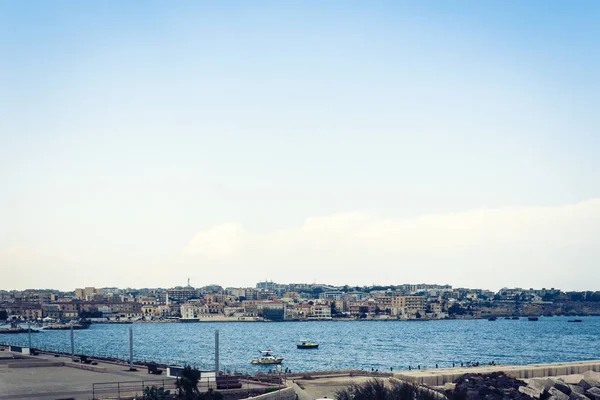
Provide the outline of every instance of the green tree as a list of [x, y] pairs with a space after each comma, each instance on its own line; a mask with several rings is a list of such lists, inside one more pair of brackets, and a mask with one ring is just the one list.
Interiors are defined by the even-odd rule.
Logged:
[[144, 389], [143, 400], [166, 400], [168, 399], [170, 394], [170, 390], [165, 390], [164, 387], [157, 388], [156, 386], [151, 386], [153, 387], [147, 387]]
[[460, 304], [456, 303], [449, 307], [448, 309], [448, 313], [451, 315], [464, 315], [466, 311]]
[[176, 382], [177, 391], [177, 395], [181, 398], [192, 400], [196, 400], [200, 394], [197, 386], [200, 379], [200, 371], [190, 366], [185, 366], [179, 375]]

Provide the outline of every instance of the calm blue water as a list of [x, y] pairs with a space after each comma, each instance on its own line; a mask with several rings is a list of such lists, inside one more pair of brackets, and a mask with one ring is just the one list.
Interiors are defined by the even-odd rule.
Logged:
[[[153, 361], [169, 364], [190, 364], [203, 369], [214, 368], [214, 329], [220, 330], [220, 362], [222, 371], [255, 372], [268, 367], [250, 365], [251, 359], [259, 356], [259, 350], [271, 349], [275, 355], [284, 357], [283, 366], [295, 371], [342, 369], [405, 369], [411, 366], [432, 367], [437, 363], [441, 367], [470, 360], [485, 363], [493, 360], [497, 363], [516, 364], [600, 359], [600, 317], [580, 317], [584, 323], [567, 323], [568, 317], [540, 317], [539, 321], [533, 323], [525, 318], [518, 320], [448, 320], [423, 322], [401, 321], [342, 321], [263, 323], [180, 323], [117, 325], [93, 325], [87, 330], [75, 331], [76, 353], [128, 359], [128, 328], [133, 325], [134, 339], [134, 358], [139, 361]], [[44, 331], [32, 335], [33, 347], [70, 353], [70, 331]], [[27, 345], [27, 334], [0, 335], [0, 343], [20, 345]], [[295, 344], [301, 339], [308, 339], [320, 343], [319, 350], [297, 350]]]

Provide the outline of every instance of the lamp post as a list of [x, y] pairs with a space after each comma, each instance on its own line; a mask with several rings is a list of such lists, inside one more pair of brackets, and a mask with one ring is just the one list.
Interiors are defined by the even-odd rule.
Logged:
[[71, 349], [72, 362], [75, 358], [74, 351], [74, 330], [73, 323], [71, 323], [70, 330]]
[[215, 331], [215, 376], [217, 377], [219, 374], [219, 331], [217, 328]]
[[133, 365], [133, 333], [132, 326], [130, 326], [129, 329], [129, 358], [130, 363], [129, 370], [131, 371], [135, 371], [135, 369]]

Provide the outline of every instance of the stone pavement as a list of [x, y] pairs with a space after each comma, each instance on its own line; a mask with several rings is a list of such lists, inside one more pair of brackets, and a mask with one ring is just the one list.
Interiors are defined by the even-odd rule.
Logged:
[[[10, 358], [12, 353], [5, 351], [0, 353], [0, 396], [0, 400], [35, 399], [53, 399], [72, 398], [78, 400], [87, 400], [92, 398], [92, 388], [94, 383], [100, 383], [119, 382], [133, 395], [142, 393], [143, 385], [172, 386], [175, 379], [168, 378], [164, 375], [149, 375], [145, 367], [139, 366], [137, 371], [128, 371], [128, 364], [115, 364], [100, 362], [95, 366], [100, 372], [76, 368], [88, 366], [72, 362], [69, 356], [54, 357], [47, 355], [14, 359]], [[106, 385], [98, 390], [108, 396], [116, 390], [116, 385]], [[123, 384], [123, 382], [136, 382], [129, 385]], [[63, 364], [72, 366], [55, 366]]]

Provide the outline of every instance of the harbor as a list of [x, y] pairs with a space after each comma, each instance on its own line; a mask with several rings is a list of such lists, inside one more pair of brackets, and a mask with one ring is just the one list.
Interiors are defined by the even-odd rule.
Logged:
[[[442, 391], [453, 381], [467, 373], [474, 374], [504, 373], [509, 376], [525, 380], [532, 386], [531, 380], [547, 379], [551, 382], [578, 382], [582, 379], [600, 371], [600, 359], [582, 362], [556, 363], [528, 365], [501, 365], [473, 367], [460, 367], [411, 371], [378, 372], [352, 369], [346, 370], [327, 370], [304, 372], [268, 374], [260, 371], [253, 374], [240, 374], [234, 375], [221, 373], [217, 376], [214, 371], [200, 371], [199, 390], [219, 389], [226, 400], [234, 400], [258, 396], [268, 392], [276, 394], [274, 398], [285, 399], [290, 396], [299, 400], [310, 400], [318, 398], [334, 398], [335, 392], [352, 384], [363, 384], [372, 379], [378, 379], [388, 383], [397, 382], [412, 382]], [[0, 347], [0, 384], [3, 389], [0, 400], [37, 399], [44, 400], [67, 398], [76, 400], [110, 398], [130, 398], [140, 395], [146, 386], [163, 387], [168, 390], [175, 390], [175, 379], [168, 371], [169, 366], [159, 366], [160, 374], [150, 373], [151, 367], [146, 363], [135, 363], [132, 369], [127, 361], [111, 359], [99, 359], [87, 364], [79, 357], [73, 359], [70, 355], [47, 352], [42, 352], [35, 356], [24, 355], [17, 351], [11, 353], [7, 347]], [[234, 381], [235, 385], [227, 386]]]
[[[581, 317], [582, 323], [569, 323], [569, 317], [540, 317], [538, 321], [499, 319], [493, 322], [485, 320], [446, 320], [415, 323], [408, 321], [328, 321], [261, 323], [145, 324], [92, 324], [89, 328], [73, 332], [75, 353], [100, 358], [129, 360], [129, 328], [133, 329], [134, 358], [135, 362], [154, 362], [166, 365], [192, 365], [202, 370], [214, 368], [214, 330], [219, 329], [221, 336], [221, 370], [227, 372], [247, 373], [266, 372], [274, 366], [250, 364], [262, 350], [270, 350], [278, 357], [283, 358], [282, 367], [295, 371], [340, 370], [391, 371], [418, 369], [446, 368], [471, 362], [520, 365], [556, 362], [565, 362], [598, 359], [600, 317]], [[37, 349], [69, 354], [71, 350], [71, 331], [49, 331], [44, 328], [41, 332], [31, 335], [31, 346]], [[0, 344], [28, 346], [30, 337], [26, 332], [1, 336]], [[297, 345], [304, 339], [309, 339], [320, 346], [313, 350], [298, 349]], [[562, 342], [561, 346], [547, 346], [558, 340]]]

